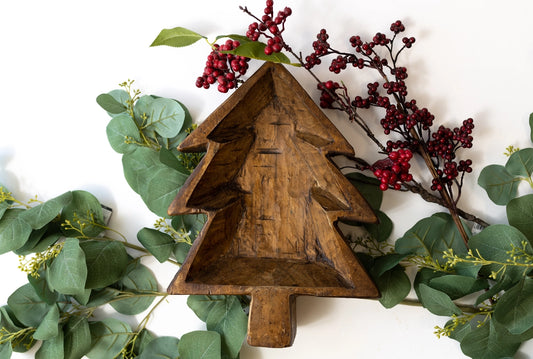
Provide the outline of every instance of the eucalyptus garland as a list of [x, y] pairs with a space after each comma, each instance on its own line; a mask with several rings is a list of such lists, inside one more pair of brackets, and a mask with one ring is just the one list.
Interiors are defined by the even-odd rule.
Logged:
[[[471, 160], [456, 160], [460, 151], [472, 147], [473, 122], [470, 118], [454, 129], [434, 127], [432, 114], [407, 97], [407, 69], [399, 64], [399, 54], [412, 47], [416, 39], [405, 36], [398, 42], [405, 27], [400, 20], [390, 24], [391, 36], [378, 32], [369, 42], [354, 34], [349, 40], [353, 53], [334, 50], [326, 30], [320, 30], [308, 57], [294, 51], [284, 39], [285, 23], [293, 11], [285, 7], [274, 16], [273, 1], [268, 0], [261, 18], [243, 6], [242, 11], [254, 18], [245, 35], [220, 36], [210, 43], [207, 65], [195, 85], [205, 88], [215, 85], [220, 92], [229, 92], [243, 82], [250, 60], [271, 61], [300, 67], [316, 79], [322, 108], [343, 112], [386, 157], [372, 164], [360, 158], [350, 158], [351, 164], [345, 167], [347, 178], [365, 197], [380, 219], [379, 225], [346, 222], [342, 227], [348, 242], [375, 281], [381, 293], [380, 303], [387, 309], [403, 303], [418, 304], [437, 316], [450, 317], [443, 327], [435, 327], [435, 335], [457, 339], [465, 356], [487, 359], [512, 357], [523, 342], [533, 337], [533, 193], [519, 194], [518, 185], [526, 181], [533, 189], [533, 148], [506, 148], [508, 162], [483, 168], [477, 182], [495, 204], [506, 207], [508, 224], [490, 224], [458, 207], [463, 182], [471, 171]], [[128, 80], [117, 89], [98, 96], [96, 101], [111, 117], [106, 129], [110, 146], [122, 156], [124, 175], [129, 185], [159, 219], [152, 228], [141, 228], [132, 242], [106, 224], [105, 208], [93, 194], [75, 189], [43, 202], [37, 199], [23, 201], [0, 184], [0, 254], [13, 252], [21, 257], [20, 268], [28, 273], [28, 282], [11, 294], [0, 310], [0, 359], [10, 358], [13, 352], [25, 352], [39, 342], [36, 358], [147, 358], [162, 357], [192, 359], [238, 358], [246, 333], [249, 299], [244, 296], [189, 296], [187, 304], [206, 325], [206, 330], [187, 333], [180, 337], [158, 337], [147, 327], [148, 319], [167, 296], [151, 270], [141, 262], [143, 257], [152, 256], [158, 261], [181, 265], [206, 219], [201, 215], [167, 216], [168, 206], [203, 155], [179, 153], [176, 148], [195, 127], [187, 108], [177, 100], [139, 93]], [[419, 220], [398, 239], [391, 238], [393, 222], [380, 209], [386, 189], [412, 192], [443, 206], [444, 211]], [[368, 83], [368, 93], [352, 96], [343, 82], [319, 80], [311, 70], [331, 55], [330, 71], [337, 74], [349, 68], [376, 71], [379, 81]], [[152, 45], [187, 46], [207, 37], [190, 30], [179, 27], [162, 31]], [[370, 107], [385, 110], [381, 124], [388, 141], [383, 144], [361, 116]], [[426, 187], [411, 174], [409, 160], [417, 156], [424, 161], [433, 178]], [[113, 315], [99, 320], [92, 314], [104, 306], [124, 315], [147, 314], [135, 327]], [[413, 280], [406, 274], [406, 268], [416, 266], [416, 274]], [[406, 299], [412, 288], [418, 300]], [[533, 113], [529, 120], [533, 143]], [[464, 297], [475, 298], [465, 306]]]

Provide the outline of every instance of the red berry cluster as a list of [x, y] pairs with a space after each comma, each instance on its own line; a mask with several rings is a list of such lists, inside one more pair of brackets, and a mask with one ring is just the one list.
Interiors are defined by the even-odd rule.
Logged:
[[286, 45], [284, 42], [282, 34], [285, 29], [285, 22], [288, 16], [292, 14], [291, 8], [285, 7], [283, 11], [279, 11], [276, 17], [273, 17], [274, 12], [273, 7], [274, 3], [273, 0], [267, 0], [263, 15], [260, 20], [249, 25], [246, 35], [251, 41], [258, 41], [261, 35], [265, 36], [268, 40], [264, 51], [266, 55], [270, 55], [273, 53], [279, 53]]
[[323, 108], [331, 108], [336, 99], [335, 90], [341, 88], [338, 82], [329, 81], [317, 84], [317, 88], [322, 91], [320, 99], [320, 106]]
[[379, 187], [383, 192], [389, 188], [393, 188], [396, 190], [400, 190], [402, 182], [409, 182], [413, 179], [411, 174], [409, 173], [410, 165], [409, 161], [413, 156], [412, 152], [407, 149], [402, 149], [390, 152], [387, 158], [377, 161], [371, 168], [374, 174], [381, 182]]
[[231, 54], [223, 53], [225, 51], [231, 51], [238, 47], [241, 44], [237, 41], [229, 39], [222, 45], [215, 44], [211, 53], [208, 55], [206, 64], [202, 76], [198, 77], [196, 81], [196, 86], [199, 88], [203, 87], [203, 88], [207, 89], [213, 84], [218, 83], [218, 91], [225, 93], [229, 90], [237, 87], [238, 78], [246, 73], [250, 59], [245, 57]]

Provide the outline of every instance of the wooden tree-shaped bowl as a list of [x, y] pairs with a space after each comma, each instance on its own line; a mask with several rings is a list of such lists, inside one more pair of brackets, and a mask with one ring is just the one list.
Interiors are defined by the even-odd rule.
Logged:
[[339, 233], [335, 223], [341, 218], [364, 222], [376, 222], [377, 218], [365, 200], [328, 158], [336, 154], [353, 154], [353, 149], [297, 82], [283, 66], [267, 63], [199, 126], [182, 144], [179, 149], [190, 152], [207, 151], [206, 155], [180, 191], [169, 209], [169, 214], [176, 215], [202, 212], [208, 215], [207, 222], [168, 290], [171, 294], [222, 294], [251, 295], [252, 299], [249, 321], [248, 343], [257, 346], [282, 347], [292, 345], [295, 333], [294, 298], [298, 295], [345, 297], [378, 297], [378, 290]]

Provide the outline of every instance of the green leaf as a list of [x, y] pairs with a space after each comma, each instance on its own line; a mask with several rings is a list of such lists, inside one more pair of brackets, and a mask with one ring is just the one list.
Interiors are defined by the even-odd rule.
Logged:
[[11, 342], [8, 341], [1, 344], [0, 345], [0, 359], [10, 359], [12, 355], [12, 349]]
[[211, 331], [192, 331], [194, 332], [187, 333], [183, 335], [178, 345], [180, 355], [180, 359], [221, 359], [221, 338], [219, 333]]
[[137, 238], [142, 245], [161, 263], [165, 262], [170, 256], [174, 247], [175, 242], [171, 236], [167, 234], [154, 229], [145, 227], [137, 233]]
[[185, 242], [179, 242], [177, 243], [176, 243], [173, 249], [173, 252], [174, 256], [178, 263], [182, 264], [185, 260], [185, 259], [189, 252], [191, 247], [191, 245]]
[[[466, 335], [472, 331], [472, 327], [470, 323], [468, 322], [466, 323], [456, 325], [458, 326], [450, 333], [449, 337], [455, 340], [461, 342]], [[454, 322], [451, 320], [446, 323], [446, 326], [450, 325]]]
[[138, 293], [139, 295], [117, 301], [112, 301], [111, 306], [118, 312], [127, 315], [135, 315], [147, 310], [155, 298], [156, 295], [152, 296], [147, 296], [145, 292], [158, 292], [158, 282], [149, 268], [141, 264], [140, 261], [133, 261], [128, 265], [127, 273], [116, 285], [120, 290], [130, 292], [134, 294]]
[[86, 354], [89, 359], [102, 359], [115, 358], [129, 342], [132, 332], [131, 327], [126, 323], [114, 318], [106, 318], [101, 321], [93, 322], [89, 324], [92, 339], [91, 344], [91, 350]]
[[[0, 308], [0, 328], [5, 328], [8, 332], [12, 333], [20, 331], [24, 325], [24, 324], [18, 322], [13, 312], [9, 306], [5, 305], [1, 307]], [[17, 323], [14, 322], [17, 321]]]
[[60, 314], [57, 305], [53, 305], [45, 316], [42, 321], [37, 328], [33, 336], [36, 340], [48, 340], [53, 338], [57, 336], [59, 331], [59, 324]]
[[50, 306], [39, 297], [32, 286], [29, 283], [22, 286], [10, 295], [7, 302], [17, 320], [26, 326], [37, 328], [50, 309]]
[[393, 223], [391, 219], [383, 212], [379, 210], [374, 211], [378, 218], [379, 223], [375, 224], [371, 223], [364, 223], [363, 225], [367, 230], [372, 237], [379, 242], [382, 242], [387, 240], [391, 234], [393, 229]]
[[510, 225], [517, 228], [531, 241], [533, 241], [533, 194], [529, 194], [527, 195], [512, 199], [507, 205], [506, 209], [508, 221]]
[[112, 118], [106, 128], [106, 132], [108, 140], [112, 148], [117, 152], [122, 154], [131, 152], [137, 148], [142, 141], [136, 124], [129, 114], [123, 113]]
[[96, 102], [106, 111], [111, 114], [119, 114], [125, 112], [127, 108], [124, 104], [123, 102], [116, 101], [118, 100], [110, 94], [101, 94], [96, 98]]
[[378, 277], [375, 281], [381, 294], [380, 303], [386, 308], [392, 308], [403, 300], [409, 294], [411, 287], [411, 283], [402, 266], [398, 266], [389, 270], [388, 270]]
[[76, 230], [72, 229], [67, 229], [63, 230], [64, 235], [68, 237], [75, 237], [80, 236], [80, 232], [81, 230], [86, 237], [95, 237], [105, 229], [101, 227], [105, 225], [101, 205], [97, 198], [87, 191], [78, 190], [76, 191], [72, 191], [72, 200], [68, 205], [64, 207], [61, 216], [61, 222], [69, 221]]
[[179, 350], [178, 348], [180, 340], [174, 337], [167, 336], [163, 336], [151, 340], [141, 352], [137, 359], [151, 359], [155, 358], [168, 359], [178, 359], [176, 358], [184, 359], [186, 358]]
[[50, 289], [48, 284], [47, 277], [47, 271], [41, 268], [38, 273], [39, 275], [38, 277], [34, 277], [31, 275], [27, 276], [29, 284], [31, 284], [38, 296], [48, 304], [51, 305], [55, 303], [58, 298], [58, 294]]
[[165, 138], [172, 138], [178, 135], [184, 124], [186, 114], [180, 103], [172, 99], [164, 98], [155, 98], [146, 94], [140, 98], [136, 103], [134, 108], [135, 114], [135, 119], [144, 132], [150, 137], [155, 138], [155, 133]]
[[432, 313], [436, 315], [443, 316], [461, 315], [462, 311], [456, 306], [447, 294], [440, 291], [432, 288], [425, 284], [421, 283], [418, 288], [419, 298], [424, 307]]
[[247, 42], [241, 43], [238, 47], [233, 50], [229, 51], [223, 51], [223, 53], [228, 53], [249, 58], [254, 59], [276, 63], [291, 64], [290, 59], [283, 53], [273, 53], [270, 55], [266, 55], [264, 51], [266, 46], [267, 45], [258, 41], [249, 41]]
[[85, 288], [102, 288], [112, 284], [122, 278], [129, 263], [129, 259], [123, 243], [116, 241], [108, 241], [91, 240], [80, 243], [81, 248], [85, 254], [87, 269], [87, 280], [85, 284]]
[[381, 207], [383, 196], [383, 191], [379, 190], [380, 181], [375, 178], [369, 177], [357, 172], [353, 172], [345, 175], [349, 180], [357, 189], [363, 196], [372, 208], [372, 209], [377, 210]]
[[478, 183], [487, 193], [489, 197], [495, 204], [502, 205], [506, 205], [512, 198], [516, 197], [518, 186], [521, 180], [510, 173], [508, 171], [504, 166], [498, 165], [489, 165], [482, 170], [478, 179]]
[[188, 174], [189, 172], [187, 169], [171, 150], [165, 149], [167, 148], [162, 147], [159, 152], [160, 152], [160, 162], [171, 168], [172, 168], [179, 172], [184, 174]]
[[47, 277], [49, 285], [55, 290], [60, 293], [70, 295], [75, 295], [84, 293], [87, 276], [87, 268], [85, 260], [85, 255], [79, 244], [79, 240], [74, 238], [67, 238], [60, 253], [52, 262], [49, 267]]
[[375, 278], [379, 277], [387, 271], [397, 266], [400, 262], [402, 260], [407, 256], [405, 255], [396, 253], [392, 253], [378, 257], [376, 257], [373, 265], [371, 269], [371, 273]]
[[60, 214], [64, 206], [68, 205], [72, 199], [72, 192], [66, 192], [66, 193], [45, 202], [22, 213], [21, 218], [29, 224], [34, 230], [40, 229], [53, 220]]
[[184, 47], [193, 44], [199, 40], [206, 37], [191, 30], [181, 27], [176, 27], [171, 29], [163, 29], [156, 38], [150, 46], [158, 46], [162, 45], [176, 47]]
[[[0, 219], [2, 218], [5, 212], [6, 212], [10, 205], [7, 201], [2, 201], [4, 202], [0, 202]], [[0, 189], [2, 188], [0, 185]]]
[[247, 328], [248, 318], [242, 309], [240, 302], [236, 296], [226, 296], [224, 301], [219, 301], [212, 307], [207, 316], [206, 321], [207, 329], [218, 332], [222, 339], [222, 350], [227, 353], [233, 358], [237, 357], [247, 333]]
[[473, 254], [477, 257], [481, 256], [485, 260], [497, 262], [483, 267], [480, 272], [489, 275], [492, 273], [497, 273], [496, 278], [498, 281], [504, 273], [515, 282], [519, 281], [529, 270], [529, 268], [507, 264], [512, 258], [509, 252], [517, 248], [522, 248], [524, 242], [526, 244], [525, 251], [528, 254], [533, 254], [533, 249], [523, 234], [517, 229], [511, 226], [500, 224], [496, 224], [485, 228], [484, 230], [470, 239], [469, 244]]
[[504, 326], [511, 334], [518, 335], [523, 333], [533, 327], [533, 278], [526, 277], [502, 295], [498, 301], [494, 313], [494, 319]]
[[54, 337], [50, 339], [44, 341], [38, 351], [36, 352], [35, 359], [59, 359], [64, 358], [64, 335], [62, 330], [59, 330], [58, 334]]
[[465, 296], [488, 288], [489, 285], [486, 279], [478, 279], [466, 276], [456, 275], [446, 275], [436, 278], [434, 278], [429, 281], [429, 285], [433, 288], [445, 293], [453, 300], [460, 298]]
[[400, 238], [395, 242], [395, 249], [397, 253], [404, 254], [410, 254], [424, 256], [431, 256], [433, 260], [442, 264], [444, 262], [443, 257], [444, 252], [452, 249], [454, 253], [459, 255], [466, 253], [466, 247], [458, 230], [455, 226], [449, 214], [442, 213], [438, 213], [419, 221]]
[[518, 176], [528, 179], [530, 178], [533, 172], [533, 148], [526, 148], [512, 153], [507, 162], [505, 166], [506, 169], [511, 175]]
[[491, 288], [479, 295], [475, 302], [476, 306], [484, 301], [499, 295], [500, 292], [505, 291], [512, 287], [516, 282], [505, 274], [499, 278], [499, 279]]
[[[60, 234], [56, 233], [53, 233], [55, 228], [58, 227], [53, 224], [49, 224], [37, 230], [33, 230], [30, 235], [29, 238], [23, 246], [14, 251], [15, 254], [24, 256], [30, 254], [44, 251], [59, 238]], [[56, 234], [56, 238], [53, 242], [51, 236]], [[47, 244], [45, 248], [43, 241]], [[42, 249], [39, 251], [35, 249]]]
[[521, 343], [509, 342], [500, 336], [495, 328], [495, 327], [491, 320], [490, 322], [473, 329], [470, 333], [466, 334], [461, 342], [461, 348], [463, 353], [474, 359], [500, 359], [504, 357], [513, 357]]
[[18, 209], [8, 209], [0, 220], [0, 254], [3, 254], [7, 252], [17, 250], [23, 246], [29, 238], [32, 230], [31, 226], [21, 218], [21, 214], [26, 210]]
[[124, 175], [129, 185], [136, 193], [140, 194], [147, 190], [146, 181], [152, 171], [156, 169], [160, 164], [158, 152], [152, 149], [144, 147], [139, 147], [132, 152], [124, 155], [122, 160], [123, 164]]
[[145, 328], [143, 328], [138, 335], [136, 341], [135, 339], [134, 347], [134, 351], [136, 355], [138, 355], [142, 353], [147, 347], [149, 343], [153, 341], [156, 337], [150, 331]]
[[226, 300], [225, 296], [217, 295], [219, 296], [194, 295], [190, 295], [187, 300], [187, 304], [192, 311], [197, 315], [199, 319], [205, 322], [207, 319], [209, 313], [214, 306], [219, 302], [225, 302]]
[[88, 322], [86, 318], [77, 316], [71, 316], [68, 320], [63, 329], [64, 333], [64, 359], [79, 359], [88, 353], [91, 348], [91, 335]]
[[108, 303], [119, 295], [119, 291], [114, 288], [107, 287], [99, 290], [92, 290], [90, 295], [89, 300], [86, 304], [87, 307], [94, 307], [101, 306]]

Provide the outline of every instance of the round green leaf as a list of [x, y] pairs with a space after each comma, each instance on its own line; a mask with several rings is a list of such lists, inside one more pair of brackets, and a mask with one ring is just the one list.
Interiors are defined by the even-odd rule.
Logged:
[[123, 113], [112, 118], [106, 128], [106, 132], [108, 140], [112, 148], [117, 152], [122, 154], [131, 152], [137, 148], [139, 143], [141, 143], [141, 137], [136, 124], [129, 114]]
[[508, 341], [499, 334], [492, 321], [474, 329], [464, 336], [461, 342], [461, 348], [463, 353], [474, 359], [499, 359], [507, 357], [513, 357], [520, 345], [520, 343], [515, 341]]
[[64, 336], [64, 359], [79, 359], [89, 352], [91, 348], [91, 335], [88, 322], [85, 317], [71, 316], [63, 328]]
[[9, 341], [3, 342], [5, 343], [0, 344], [0, 359], [10, 359], [12, 355], [12, 349], [11, 342]]
[[512, 175], [516, 176], [520, 176], [526, 178], [530, 178], [533, 172], [533, 148], [527, 148], [518, 151], [511, 154], [505, 166], [506, 170]]
[[147, 186], [148, 190], [140, 194], [144, 202], [152, 212], [161, 217], [168, 217], [168, 209], [181, 187], [185, 182], [188, 177], [187, 175], [180, 173], [164, 165], [160, 165], [152, 172], [147, 174]]
[[61, 222], [64, 223], [68, 220], [75, 229], [64, 229], [63, 232], [66, 237], [76, 237], [80, 236], [80, 230], [86, 237], [95, 237], [104, 230], [101, 226], [104, 225], [103, 213], [100, 203], [96, 197], [87, 191], [78, 190], [76, 191], [72, 191], [72, 200], [68, 205], [64, 207], [61, 216]]
[[191, 30], [181, 27], [176, 27], [171, 29], [163, 29], [156, 38], [150, 46], [158, 46], [163, 45], [175, 47], [181, 47], [188, 46], [192, 44], [205, 37]]
[[175, 242], [171, 236], [167, 234], [154, 229], [145, 227], [137, 233], [137, 238], [142, 245], [161, 263], [165, 262], [170, 256], [174, 247]]
[[115, 358], [129, 342], [132, 332], [131, 328], [128, 324], [114, 318], [106, 318], [100, 321], [90, 323], [90, 329], [92, 341], [91, 344], [91, 350], [86, 354], [89, 359], [104, 359]]
[[70, 295], [75, 295], [84, 293], [87, 276], [87, 267], [85, 261], [85, 255], [80, 247], [78, 239], [72, 238], [67, 238], [59, 255], [53, 260], [48, 269], [47, 277], [49, 285], [55, 290], [60, 293]]
[[26, 326], [37, 328], [50, 309], [50, 306], [39, 297], [32, 286], [28, 283], [19, 288], [8, 297], [8, 304], [16, 318], [19, 321]]
[[110, 94], [102, 94], [97, 97], [96, 102], [106, 111], [111, 114], [118, 114], [122, 113], [126, 111], [126, 107], [124, 103], [117, 101], [117, 99]]
[[158, 292], [158, 283], [150, 269], [143, 265], [138, 261], [133, 261], [128, 265], [127, 273], [116, 285], [121, 291], [132, 292], [133, 297], [114, 301], [109, 304], [119, 313], [127, 315], [135, 315], [147, 310], [155, 298], [155, 296], [145, 292]]
[[29, 282], [33, 287], [38, 296], [42, 299], [48, 304], [51, 305], [55, 303], [58, 298], [58, 294], [49, 288], [47, 277], [48, 273], [45, 269], [40, 269], [38, 273], [40, 275], [37, 277], [30, 275], [27, 276]]
[[375, 210], [379, 209], [381, 205], [383, 196], [383, 191], [379, 190], [380, 181], [375, 178], [369, 177], [357, 172], [353, 172], [345, 175], [349, 180], [357, 189], [363, 196], [367, 201], [371, 207]]
[[504, 293], [498, 301], [494, 313], [494, 319], [504, 326], [512, 334], [516, 335], [521, 334], [533, 327], [533, 279], [528, 277], [523, 279], [513, 287]]
[[134, 348], [134, 353], [138, 355], [144, 351], [150, 342], [151, 342], [156, 338], [153, 333], [152, 333], [148, 330], [145, 328], [143, 328], [138, 335], [136, 341], [135, 339]]
[[363, 225], [367, 230], [372, 237], [379, 242], [382, 242], [387, 240], [391, 234], [393, 229], [393, 223], [391, 219], [383, 212], [379, 210], [375, 210], [375, 214], [378, 217], [379, 223], [375, 224], [371, 223], [364, 223]]
[[507, 205], [506, 209], [508, 221], [510, 225], [517, 228], [531, 241], [533, 241], [533, 194], [529, 194], [527, 195], [512, 199]]
[[116, 241], [109, 241], [89, 240], [80, 243], [81, 248], [85, 254], [87, 270], [87, 280], [85, 284], [85, 288], [93, 289], [94, 288], [102, 288], [112, 284], [122, 278], [129, 263], [129, 259], [123, 243]]
[[7, 252], [16, 250], [22, 247], [29, 238], [32, 231], [31, 226], [21, 218], [21, 214], [26, 210], [20, 209], [8, 209], [0, 220], [0, 254], [3, 254]]
[[143, 147], [139, 147], [132, 152], [124, 155], [122, 159], [124, 175], [131, 188], [138, 194], [142, 193], [147, 190], [146, 179], [152, 171], [160, 165], [159, 156], [158, 152], [149, 148]]
[[174, 138], [181, 130], [185, 120], [185, 111], [177, 101], [166, 98], [154, 98], [151, 96], [142, 96], [137, 102], [134, 109], [137, 122], [141, 125], [142, 131], [146, 133], [149, 137], [155, 138], [155, 133], [165, 138]]
[[[184, 334], [178, 344], [180, 359], [221, 359], [221, 338], [219, 333], [211, 331], [194, 331], [189, 333]], [[237, 356], [231, 356], [232, 358]]]
[[411, 287], [411, 283], [403, 268], [399, 266], [387, 271], [377, 278], [375, 282], [381, 294], [380, 303], [386, 308], [392, 308], [403, 300], [409, 294]]
[[455, 305], [448, 295], [438, 290], [432, 288], [425, 284], [421, 283], [418, 288], [419, 298], [424, 307], [432, 313], [436, 315], [443, 316], [461, 315], [462, 311]]
[[516, 197], [518, 186], [521, 180], [510, 173], [508, 171], [504, 166], [498, 165], [489, 165], [482, 170], [478, 179], [478, 183], [487, 193], [489, 197], [495, 204], [504, 205], [508, 203], [512, 198]]
[[39, 349], [35, 355], [35, 359], [51, 359], [64, 358], [64, 335], [62, 330], [59, 330], [58, 334], [53, 338], [44, 341]]
[[240, 303], [236, 296], [225, 296], [225, 300], [216, 302], [207, 315], [206, 322], [207, 329], [218, 332], [222, 339], [222, 350], [227, 353], [233, 358], [237, 357], [247, 333], [248, 316], [244, 312]]
[[433, 288], [445, 293], [453, 300], [463, 297], [469, 294], [477, 292], [488, 288], [489, 285], [486, 279], [478, 279], [466, 276], [458, 275], [447, 275], [435, 278], [430, 280], [429, 285]]
[[49, 200], [39, 205], [28, 210], [21, 214], [21, 218], [27, 222], [33, 229], [40, 229], [53, 220], [59, 215], [64, 207], [69, 204], [72, 199], [72, 192], [67, 192], [59, 196]]
[[53, 305], [45, 316], [42, 321], [37, 328], [33, 336], [36, 340], [48, 340], [53, 338], [57, 336], [59, 331], [59, 322], [60, 314], [57, 305]]
[[482, 232], [472, 237], [469, 242], [470, 248], [475, 256], [480, 256], [486, 260], [497, 262], [483, 267], [480, 272], [489, 275], [493, 272], [498, 274], [496, 279], [500, 279], [505, 274], [515, 282], [521, 279], [528, 271], [527, 267], [507, 265], [508, 260], [513, 260], [509, 252], [515, 248], [522, 248], [524, 242], [526, 244], [525, 251], [529, 254], [533, 254], [533, 249], [522, 232], [511, 226], [500, 224], [496, 224], [485, 228]]
[[138, 359], [151, 359], [155, 358], [174, 359], [180, 358], [181, 359], [185, 359], [187, 358], [182, 352], [178, 350], [179, 341], [176, 337], [164, 336], [163, 337], [159, 337], [152, 340], [147, 344], [138, 357]]

